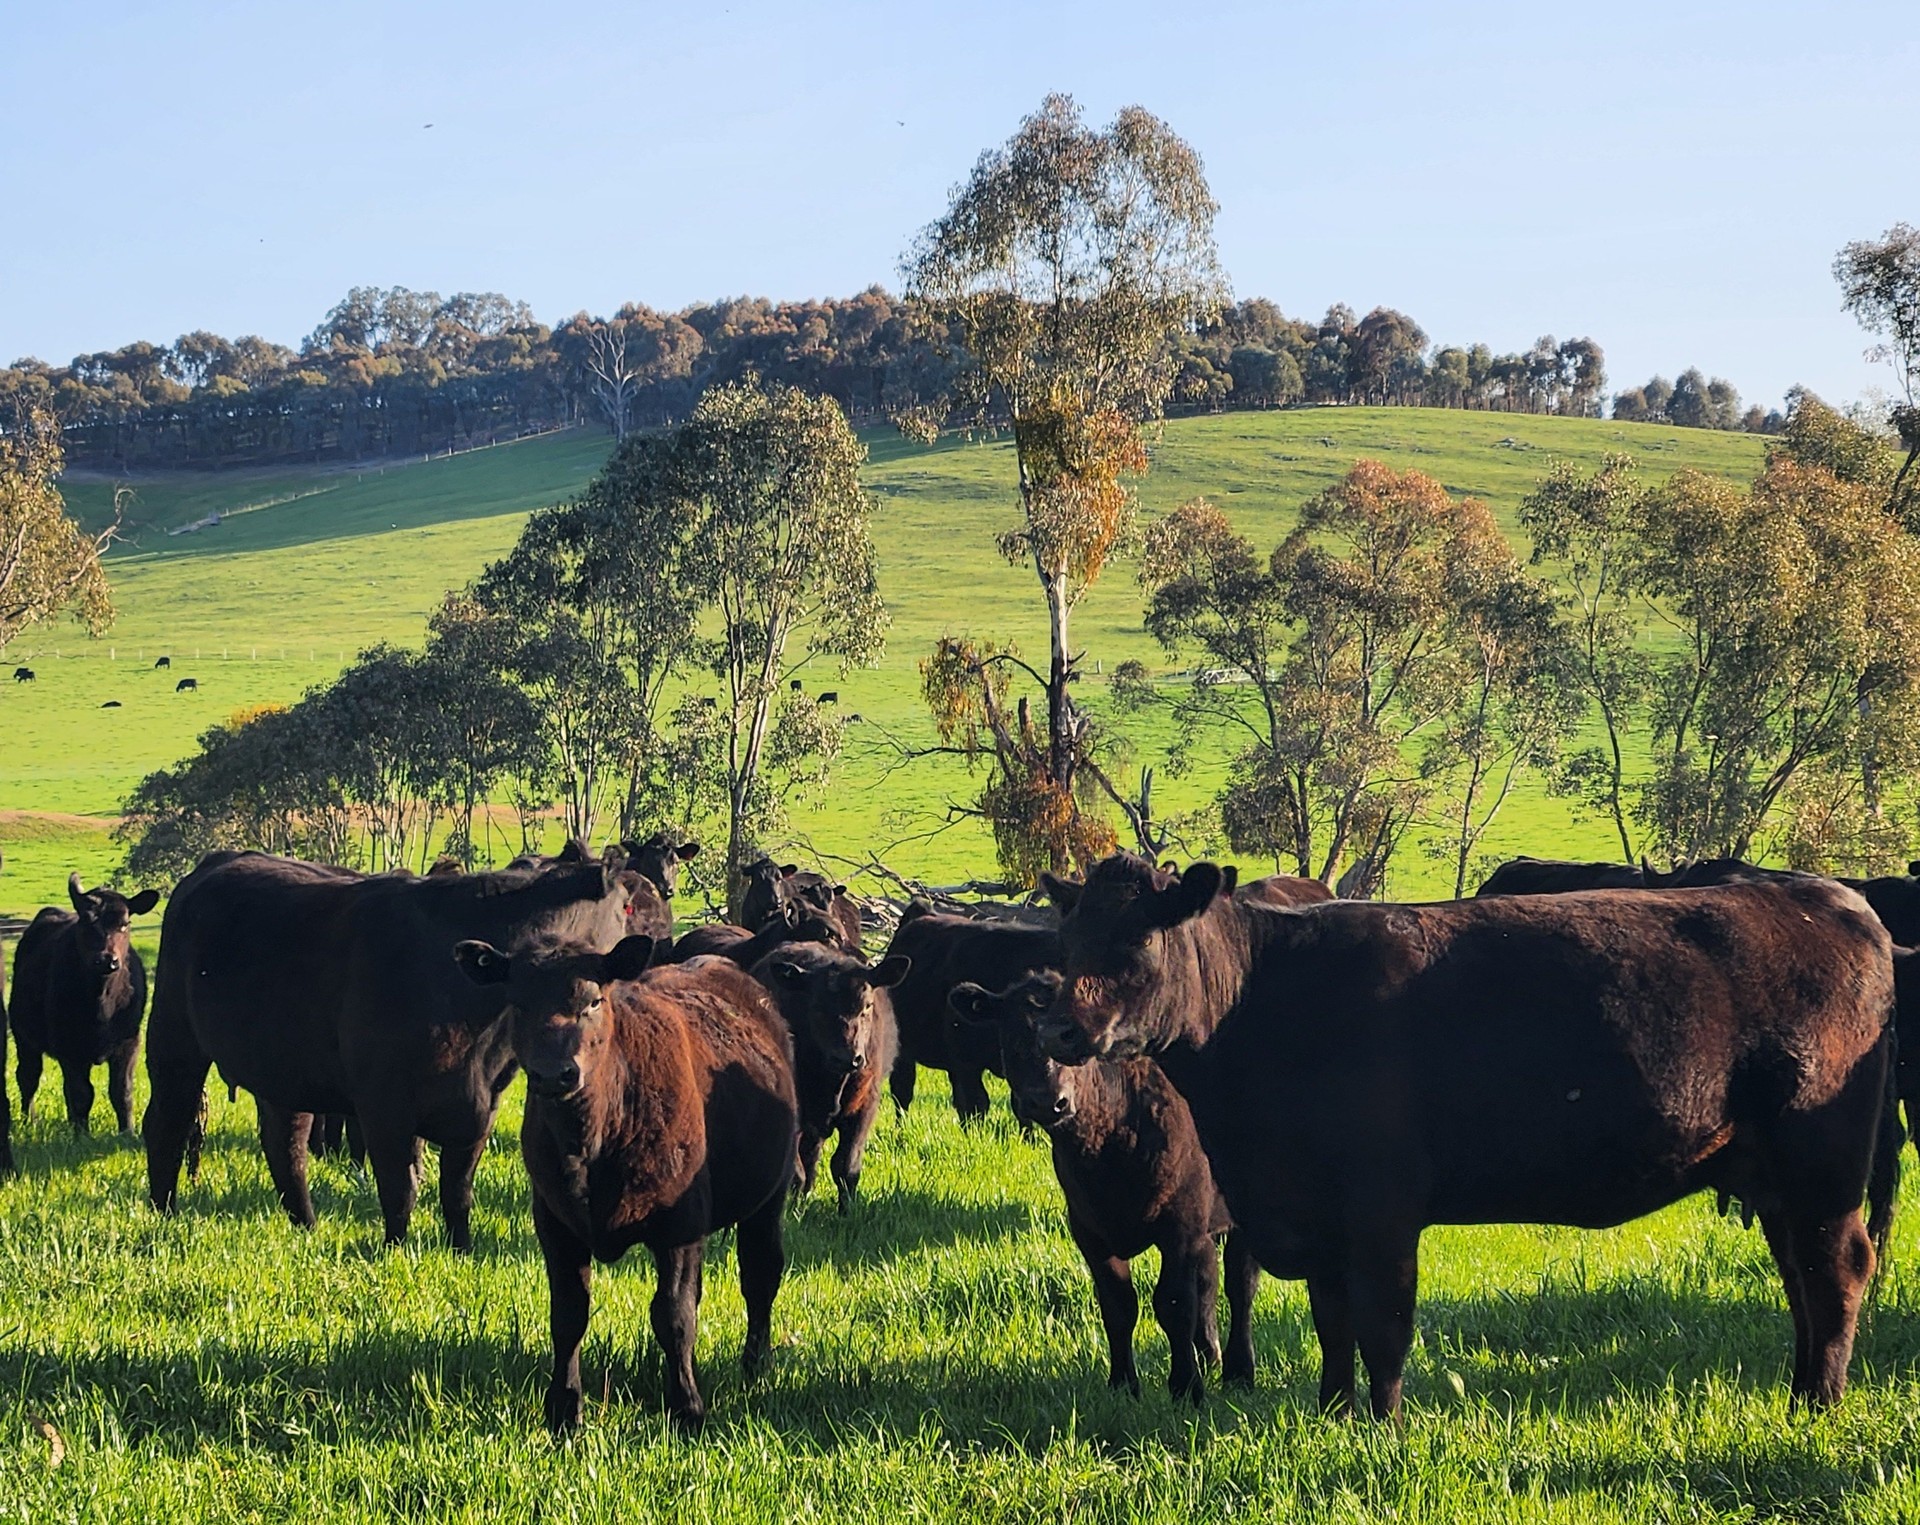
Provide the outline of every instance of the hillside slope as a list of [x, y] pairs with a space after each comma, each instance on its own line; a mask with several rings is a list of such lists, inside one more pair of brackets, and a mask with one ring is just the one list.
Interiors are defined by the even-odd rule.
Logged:
[[[446, 459], [349, 471], [173, 477], [134, 483], [136, 539], [110, 558], [119, 617], [108, 638], [92, 643], [66, 625], [33, 632], [8, 653], [41, 674], [38, 684], [0, 687], [0, 810], [109, 816], [138, 777], [185, 754], [201, 729], [244, 705], [287, 701], [330, 676], [359, 648], [378, 640], [416, 643], [439, 596], [510, 546], [525, 512], [577, 490], [607, 454], [606, 437], [578, 431]], [[1367, 455], [1433, 473], [1453, 491], [1484, 496], [1510, 530], [1518, 503], [1557, 455], [1590, 466], [1614, 450], [1630, 450], [1655, 478], [1687, 465], [1745, 478], [1759, 466], [1763, 442], [1748, 436], [1596, 421], [1411, 409], [1327, 409], [1176, 420], [1167, 426], [1140, 496], [1150, 516], [1204, 492], [1262, 545], [1278, 541], [1303, 501]], [[925, 734], [916, 663], [939, 633], [959, 629], [1043, 651], [1046, 633], [1029, 571], [1002, 563], [991, 542], [1013, 517], [1011, 448], [1003, 441], [951, 439], [930, 450], [876, 431], [867, 479], [881, 502], [876, 528], [883, 588], [894, 618], [883, 664], [845, 677], [823, 667], [812, 680], [888, 730]], [[876, 761], [851, 763], [830, 807], [797, 823], [820, 849], [856, 855], [926, 825], [967, 782], [954, 767], [923, 766], [879, 786]], [[57, 890], [68, 866], [103, 873], [115, 856], [100, 831], [78, 828], [70, 816], [60, 825], [0, 821], [10, 871], [0, 882], [0, 907], [23, 907]], [[1074, 640], [1106, 669], [1128, 656], [1168, 665], [1140, 628], [1140, 599], [1128, 568], [1116, 567], [1084, 603]], [[1604, 853], [1606, 834], [1570, 820], [1562, 804], [1529, 794], [1502, 825], [1501, 846]], [[991, 858], [983, 834], [963, 827], [897, 853], [898, 866], [939, 877], [986, 870]], [[87, 479], [67, 486], [74, 510], [94, 520], [109, 508], [113, 484]], [[1163, 794], [1168, 809], [1203, 798], [1212, 780], [1207, 769]], [[1405, 894], [1435, 890], [1441, 881], [1409, 857], [1398, 886]], [[219, 511], [232, 515], [216, 528], [170, 536], [163, 531]], [[175, 694], [179, 676], [197, 677], [198, 694]], [[169, 673], [151, 668], [159, 654], [173, 658]]]

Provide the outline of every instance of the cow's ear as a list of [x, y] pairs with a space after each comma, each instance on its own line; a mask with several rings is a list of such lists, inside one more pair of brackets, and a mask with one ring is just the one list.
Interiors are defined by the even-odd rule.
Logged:
[[1221, 868], [1222, 880], [1218, 893], [1225, 894], [1231, 894], [1236, 890], [1238, 879], [1238, 866], [1228, 865]]
[[1196, 917], [1205, 911], [1220, 891], [1226, 878], [1219, 866], [1207, 862], [1199, 862], [1189, 866], [1178, 881], [1153, 895], [1148, 903], [1150, 920], [1156, 925], [1170, 927]]
[[69, 874], [68, 888], [70, 899], [77, 912], [85, 912], [88, 908], [88, 898], [82, 887], [80, 874], [76, 871]]
[[507, 983], [511, 972], [511, 958], [484, 940], [467, 940], [454, 945], [453, 955], [470, 982], [481, 986]]
[[1910, 861], [1907, 867], [1907, 874], [1911, 877], [1920, 877], [1920, 860]]
[[605, 984], [636, 979], [645, 973], [652, 961], [656, 940], [644, 934], [633, 934], [622, 939], [602, 960], [600, 983]]
[[1064, 915], [1071, 914], [1077, 905], [1084, 886], [1075, 882], [1059, 878], [1049, 872], [1043, 871], [1040, 875], [1040, 886]]
[[875, 988], [893, 987], [901, 983], [911, 971], [912, 963], [909, 955], [895, 954], [885, 958], [866, 974], [867, 982]]
[[948, 1004], [961, 1020], [972, 1023], [985, 1023], [995, 1021], [997, 1015], [993, 1008], [994, 996], [980, 985], [970, 982], [963, 982], [949, 991]]
[[1022, 993], [1024, 1001], [1033, 1013], [1043, 1013], [1051, 1009], [1057, 999], [1063, 982], [1061, 976], [1055, 971], [1044, 971], [1025, 982]]
[[798, 871], [798, 864], [787, 864], [779, 867], [778, 871], [781, 878], [792, 878]]
[[145, 915], [152, 911], [160, 898], [158, 890], [149, 888], [129, 897], [128, 902], [129, 912], [134, 915]]
[[697, 841], [690, 841], [680, 845], [676, 850], [674, 856], [683, 861], [689, 860], [697, 856], [701, 850], [700, 845]]

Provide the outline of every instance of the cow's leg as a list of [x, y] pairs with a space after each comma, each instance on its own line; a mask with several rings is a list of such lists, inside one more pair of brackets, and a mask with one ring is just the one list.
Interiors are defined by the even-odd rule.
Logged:
[[62, 1060], [60, 1064], [63, 1094], [70, 1126], [75, 1138], [87, 1138], [90, 1131], [90, 1113], [95, 1097], [95, 1089], [91, 1076], [91, 1066], [81, 1061], [69, 1062]]
[[[1168, 1340], [1171, 1359], [1168, 1389], [1174, 1397], [1198, 1404], [1204, 1400], [1205, 1386], [1201, 1369], [1195, 1358], [1198, 1335], [1202, 1252], [1197, 1245], [1185, 1244], [1162, 1248], [1161, 1272], [1153, 1296], [1154, 1313]], [[1211, 1251], [1210, 1236], [1204, 1242]]]
[[[897, 1057], [889, 1075], [889, 1090], [898, 1112], [903, 1113], [910, 1109], [916, 1088], [918, 1066], [913, 1059], [902, 1055]], [[1916, 1147], [1920, 1149], [1920, 1140], [1916, 1140]]]
[[441, 1147], [439, 1193], [441, 1208], [452, 1249], [464, 1253], [471, 1251], [471, 1218], [475, 1175], [486, 1146], [487, 1136], [484, 1132], [478, 1141], [465, 1145]]
[[962, 1124], [966, 1125], [985, 1117], [990, 1109], [990, 1098], [984, 1083], [985, 1069], [975, 1066], [957, 1065], [949, 1071], [955, 1110]]
[[21, 1097], [20, 1118], [23, 1125], [30, 1119], [34, 1099], [43, 1073], [44, 1057], [42, 1052], [16, 1035], [17, 1048], [16, 1077]]
[[1109, 1385], [1139, 1395], [1140, 1387], [1132, 1341], [1138, 1318], [1138, 1295], [1132, 1283], [1130, 1262], [1115, 1254], [1095, 1230], [1081, 1222], [1070, 1208], [1067, 1226], [1088, 1267], [1109, 1347]]
[[838, 1141], [830, 1163], [830, 1170], [837, 1189], [840, 1211], [849, 1211], [854, 1203], [863, 1168], [864, 1151], [876, 1121], [879, 1104], [877, 1088], [859, 1111], [851, 1116], [843, 1116], [839, 1124]]
[[802, 1127], [797, 1140], [794, 1179], [795, 1194], [802, 1199], [811, 1195], [816, 1181], [818, 1157], [823, 1146], [824, 1138], [809, 1127]]
[[1218, 1325], [1220, 1266], [1219, 1246], [1213, 1235], [1208, 1234], [1196, 1248], [1199, 1259], [1197, 1270], [1197, 1324], [1195, 1336], [1195, 1353], [1203, 1368], [1218, 1369], [1222, 1356]]
[[124, 1134], [133, 1133], [132, 1096], [134, 1071], [138, 1053], [138, 1039], [135, 1037], [110, 1051], [106, 1059], [109, 1097], [119, 1131]]
[[1784, 1213], [1776, 1209], [1760, 1214], [1763, 1232], [1781, 1276], [1794, 1330], [1794, 1347], [1790, 1390], [1796, 1397], [1803, 1391], [1808, 1371], [1810, 1344], [1805, 1288]]
[[1229, 1333], [1223, 1359], [1223, 1378], [1226, 1382], [1251, 1384], [1254, 1380], [1256, 1360], [1252, 1334], [1252, 1311], [1261, 1273], [1259, 1264], [1245, 1244], [1244, 1237], [1236, 1230], [1229, 1233], [1225, 1247], [1225, 1277], [1230, 1316]]
[[1856, 1207], [1836, 1217], [1792, 1221], [1789, 1225], [1791, 1252], [1800, 1272], [1807, 1353], [1793, 1389], [1793, 1400], [1817, 1408], [1837, 1402], [1844, 1393], [1860, 1304], [1873, 1272], [1875, 1261], [1871, 1240]]
[[741, 1291], [748, 1318], [741, 1367], [749, 1378], [755, 1376], [763, 1366], [771, 1348], [771, 1312], [787, 1264], [782, 1237], [786, 1193], [782, 1189], [753, 1214], [741, 1220], [736, 1231], [736, 1252]]
[[656, 1249], [654, 1254], [658, 1271], [658, 1284], [650, 1309], [652, 1329], [663, 1350], [666, 1389], [665, 1400], [672, 1420], [684, 1430], [697, 1431], [705, 1420], [705, 1407], [695, 1379], [694, 1354], [704, 1241], [696, 1241], [690, 1245]]
[[1413, 1246], [1370, 1247], [1355, 1255], [1350, 1277], [1354, 1329], [1368, 1376], [1371, 1413], [1376, 1420], [1398, 1416], [1401, 1405], [1405, 1363], [1412, 1344], [1417, 1286], [1417, 1239]]
[[307, 1183], [308, 1140], [313, 1114], [293, 1111], [256, 1096], [260, 1135], [271, 1175], [281, 1203], [296, 1227], [312, 1229], [317, 1222]]
[[383, 1219], [386, 1244], [397, 1245], [405, 1240], [417, 1197], [421, 1152], [419, 1142], [412, 1133], [409, 1125], [367, 1121], [363, 1125], [369, 1160], [375, 1181]]
[[349, 1157], [356, 1166], [363, 1167], [367, 1164], [367, 1149], [363, 1130], [356, 1115], [350, 1114], [345, 1118], [344, 1133]]
[[1320, 1269], [1306, 1278], [1310, 1310], [1323, 1359], [1319, 1401], [1324, 1413], [1349, 1416], [1355, 1408], [1355, 1340], [1352, 1308], [1344, 1266]]
[[11, 1174], [15, 1167], [11, 1146], [12, 1121], [10, 1099], [5, 1081], [7, 1050], [7, 1021], [4, 999], [4, 970], [0, 968], [0, 1176]]
[[549, 1292], [549, 1318], [554, 1367], [544, 1403], [546, 1424], [555, 1433], [578, 1427], [583, 1412], [579, 1352], [588, 1323], [590, 1307], [591, 1257], [588, 1245], [549, 1210], [536, 1189], [532, 1199], [533, 1222], [545, 1265]]
[[205, 1081], [211, 1064], [167, 994], [170, 986], [163, 980], [148, 1027], [146, 1059], [151, 1096], [140, 1126], [147, 1152], [150, 1200], [157, 1210], [173, 1211], [183, 1157], [187, 1161], [190, 1179], [197, 1179], [200, 1148], [206, 1121]]

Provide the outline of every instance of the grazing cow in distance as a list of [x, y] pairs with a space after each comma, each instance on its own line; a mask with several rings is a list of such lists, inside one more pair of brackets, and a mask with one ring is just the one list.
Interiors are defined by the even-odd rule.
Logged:
[[23, 666], [17, 666], [13, 672], [13, 680], [17, 683], [35, 682], [37, 675], [33, 669]]
[[121, 701], [114, 700], [110, 700], [102, 703], [100, 707], [103, 709], [123, 707]]
[[153, 665], [155, 670], [170, 669], [171, 665], [170, 657], [166, 655], [159, 656]]
[[897, 955], [870, 967], [855, 956], [823, 944], [797, 942], [781, 946], [750, 966], [752, 974], [767, 988], [792, 1031], [800, 1122], [797, 1165], [797, 1186], [803, 1198], [813, 1191], [819, 1152], [830, 1133], [839, 1137], [829, 1166], [841, 1212], [849, 1210], [857, 1193], [864, 1151], [879, 1111], [882, 1079], [891, 1069], [897, 1047], [897, 1032], [888, 993], [910, 970], [909, 960]]
[[704, 1242], [717, 1229], [737, 1224], [734, 1247], [747, 1319], [742, 1365], [753, 1376], [770, 1350], [771, 1311], [784, 1270], [783, 1216], [794, 1167], [797, 1108], [788, 1027], [762, 987], [743, 971], [719, 960], [652, 969], [650, 940], [634, 935], [605, 953], [576, 941], [541, 938], [508, 953], [479, 940], [461, 941], [453, 952], [467, 978], [505, 1008], [512, 1053], [529, 1077], [521, 1146], [533, 1192], [533, 1220], [547, 1271], [554, 1367], [544, 1406], [548, 1427], [559, 1432], [579, 1425], [582, 1406], [579, 1350], [588, 1323], [592, 1260], [612, 1263], [637, 1244], [649, 1249], [659, 1270], [650, 1321], [665, 1354], [666, 1404], [679, 1427], [697, 1430], [706, 1414], [693, 1363]]
[[1476, 897], [1553, 894], [1599, 889], [1648, 887], [1648, 878], [1644, 867], [1604, 862], [1587, 863], [1536, 858], [1523, 856], [1498, 866], [1476, 891]]
[[1890, 939], [1863, 899], [1844, 887], [1812, 876], [1696, 889], [1486, 898], [1420, 906], [1343, 903], [1273, 910], [1224, 895], [1232, 876], [1200, 862], [1176, 878], [1124, 853], [1100, 862], [1062, 908], [1060, 998], [1040, 1029], [1044, 1047], [1063, 1062], [1152, 1054], [1188, 1103], [1234, 1223], [1266, 1270], [1305, 1278], [1323, 1354], [1322, 1405], [1353, 1406], [1355, 1339], [1367, 1367], [1375, 1416], [1397, 1413], [1412, 1330], [1419, 1236], [1429, 1224], [1520, 1222], [1605, 1228], [1706, 1189], [1755, 1205], [1784, 1283], [1795, 1326], [1793, 1398], [1826, 1405], [1843, 1394], [1859, 1305], [1877, 1258], [1859, 1209], [1865, 1195], [1881, 1220], [1897, 1169], [1898, 1133], [1882, 1126], [1892, 1077], [1894, 973]]
[[821, 704], [838, 704], [839, 698], [837, 691], [824, 691], [818, 695], [817, 702]]
[[389, 1244], [405, 1239], [414, 1206], [419, 1139], [440, 1147], [440, 1201], [453, 1247], [469, 1249], [473, 1176], [515, 1065], [498, 994], [473, 987], [446, 955], [453, 943], [475, 936], [508, 947], [541, 935], [575, 936], [605, 950], [623, 938], [638, 876], [620, 872], [617, 853], [599, 862], [447, 876], [374, 875], [255, 853], [212, 853], [177, 887], [167, 907], [147, 1049], [152, 1098], [144, 1118], [150, 1195], [157, 1209], [172, 1210], [183, 1155], [198, 1138], [196, 1120], [207, 1071], [217, 1062], [225, 1081], [254, 1093], [266, 1158], [282, 1203], [298, 1226], [315, 1222], [305, 1173], [313, 1113], [351, 1114], [367, 1149]]
[[191, 691], [197, 691], [198, 686], [196, 677], [183, 677], [175, 685], [175, 693]]
[[[1186, 1104], [1154, 1061], [1138, 1058], [1063, 1066], [1043, 1053], [1035, 1024], [1049, 1012], [1060, 989], [1057, 972], [1033, 973], [998, 995], [964, 982], [949, 994], [962, 1020], [991, 1026], [1003, 1046], [1013, 1109], [1020, 1121], [1047, 1133], [1057, 1179], [1066, 1198], [1069, 1231], [1087, 1263], [1110, 1348], [1109, 1385], [1140, 1393], [1132, 1343], [1139, 1310], [1129, 1262], [1152, 1246], [1162, 1255], [1153, 1308], [1172, 1350], [1169, 1386], [1173, 1396], [1199, 1403], [1204, 1395], [1203, 1368], [1223, 1363], [1217, 1320], [1219, 1273], [1217, 1238], [1231, 1226]], [[1229, 1235], [1226, 1254], [1230, 1330], [1223, 1373], [1228, 1381], [1251, 1382], [1255, 1372], [1250, 1313], [1261, 1271], [1239, 1238]]]
[[92, 1068], [104, 1064], [108, 1071], [108, 1094], [120, 1132], [132, 1132], [132, 1081], [147, 993], [146, 970], [130, 939], [131, 918], [149, 913], [159, 901], [158, 891], [149, 888], [127, 897], [106, 888], [85, 891], [76, 872], [69, 879], [70, 910], [43, 908], [23, 934], [15, 952], [11, 1022], [23, 1121], [29, 1116], [47, 1056], [60, 1066], [69, 1121], [76, 1136], [88, 1135], [93, 1100]]

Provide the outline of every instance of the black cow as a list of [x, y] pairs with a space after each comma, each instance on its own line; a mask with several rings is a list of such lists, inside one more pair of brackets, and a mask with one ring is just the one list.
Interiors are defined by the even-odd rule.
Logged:
[[13, 672], [13, 679], [16, 683], [35, 682], [37, 675], [33, 669], [23, 666], [17, 666]]
[[1843, 1394], [1860, 1301], [1877, 1259], [1859, 1210], [1871, 1178], [1876, 1218], [1897, 1174], [1898, 1135], [1882, 1126], [1892, 1080], [1894, 968], [1887, 933], [1857, 893], [1816, 877], [1676, 890], [1488, 898], [1421, 906], [1344, 903], [1273, 910], [1220, 894], [1232, 877], [1204, 862], [1175, 877], [1122, 854], [1099, 863], [1062, 916], [1062, 994], [1041, 1035], [1061, 1060], [1153, 1054], [1188, 1102], [1232, 1217], [1266, 1270], [1305, 1278], [1324, 1360], [1320, 1399], [1330, 1409], [1353, 1405], [1355, 1339], [1368, 1370], [1374, 1414], [1396, 1413], [1412, 1334], [1419, 1235], [1428, 1224], [1510, 1222], [1613, 1226], [1706, 1188], [1755, 1206], [1784, 1282], [1795, 1325], [1794, 1399], [1824, 1405]]
[[841, 1212], [849, 1210], [857, 1193], [864, 1151], [879, 1111], [882, 1078], [892, 1069], [898, 1034], [888, 994], [910, 971], [907, 958], [896, 956], [870, 967], [855, 956], [817, 942], [783, 944], [749, 967], [770, 992], [793, 1033], [800, 1126], [797, 1163], [798, 1189], [804, 1197], [813, 1190], [819, 1153], [829, 1134], [839, 1138], [829, 1166]]
[[102, 703], [101, 707], [102, 709], [123, 707], [121, 702], [116, 700], [110, 700]]
[[296, 1224], [314, 1223], [305, 1170], [312, 1113], [353, 1114], [375, 1175], [388, 1242], [404, 1239], [415, 1201], [416, 1137], [440, 1146], [440, 1201], [454, 1247], [468, 1248], [473, 1176], [504, 1090], [515, 1070], [500, 994], [473, 988], [445, 953], [454, 943], [475, 936], [509, 948], [538, 934], [569, 935], [606, 949], [622, 938], [638, 877], [618, 872], [618, 860], [451, 876], [368, 875], [264, 854], [210, 854], [176, 889], [165, 915], [147, 1057], [152, 1096], [144, 1121], [151, 1199], [160, 1210], [173, 1208], [183, 1152], [197, 1139], [196, 1117], [207, 1070], [217, 1062], [226, 1081], [254, 1092], [267, 1159], [281, 1199]]
[[1643, 888], [1648, 886], [1648, 877], [1644, 867], [1606, 862], [1579, 862], [1535, 858], [1524, 856], [1499, 865], [1478, 889], [1475, 896], [1534, 895], [1611, 888]]
[[681, 841], [673, 834], [661, 831], [640, 842], [623, 844], [627, 867], [641, 875], [646, 893], [636, 900], [634, 913], [630, 921], [630, 931], [653, 938], [657, 957], [671, 947], [674, 919], [670, 902], [676, 890], [681, 864], [695, 857], [701, 849], [696, 841]]
[[171, 665], [170, 656], [162, 655], [155, 660], [154, 667], [155, 670], [166, 669], [170, 669]]
[[175, 692], [197, 691], [198, 686], [196, 678], [190, 677], [181, 678], [175, 685]]
[[[1045, 1130], [1066, 1202], [1069, 1230], [1087, 1263], [1109, 1345], [1109, 1385], [1140, 1391], [1132, 1343], [1139, 1310], [1129, 1262], [1152, 1246], [1162, 1254], [1153, 1307], [1171, 1350], [1170, 1391], [1197, 1403], [1204, 1397], [1203, 1368], [1223, 1363], [1217, 1321], [1219, 1278], [1217, 1240], [1231, 1225], [1186, 1104], [1155, 1062], [1146, 1059], [1096, 1060], [1068, 1068], [1043, 1053], [1035, 1024], [1047, 1014], [1060, 990], [1057, 973], [1033, 973], [997, 996], [970, 982], [956, 987], [949, 999], [961, 1019], [991, 1026], [1002, 1043], [1013, 1108], [1022, 1123]], [[1252, 1382], [1255, 1367], [1250, 1315], [1260, 1270], [1239, 1236], [1227, 1243], [1230, 1333], [1223, 1373], [1228, 1381]]]
[[146, 968], [130, 941], [131, 918], [151, 911], [160, 897], [152, 888], [127, 897], [108, 889], [83, 890], [77, 872], [68, 879], [72, 910], [44, 907], [22, 935], [15, 953], [11, 1022], [23, 1121], [29, 1118], [46, 1056], [60, 1065], [69, 1121], [76, 1136], [86, 1137], [95, 1094], [90, 1071], [103, 1063], [107, 1067], [109, 1096], [120, 1132], [132, 1132], [132, 1081], [147, 993]]
[[911, 970], [891, 995], [901, 1043], [889, 1082], [895, 1104], [904, 1111], [912, 1104], [919, 1065], [948, 1073], [956, 1112], [964, 1123], [986, 1115], [990, 1104], [983, 1076], [1005, 1074], [998, 1033], [983, 1024], [961, 1022], [948, 1001], [955, 987], [970, 982], [995, 991], [1005, 989], [1030, 971], [1059, 963], [1057, 936], [1052, 928], [986, 921], [938, 911], [918, 899], [908, 907], [886, 951], [886, 957], [903, 956], [910, 960]]
[[764, 856], [742, 870], [745, 885], [740, 912], [740, 923], [751, 928], [764, 925], [775, 909], [798, 899], [837, 924], [849, 946], [857, 950], [862, 939], [860, 913], [844, 885], [837, 885], [820, 873], [801, 869], [795, 864], [777, 865]]
[[769, 1353], [771, 1311], [784, 1270], [783, 1209], [793, 1174], [797, 1113], [788, 1030], [760, 984], [718, 959], [649, 971], [653, 949], [636, 935], [604, 954], [581, 942], [541, 938], [511, 954], [479, 941], [463, 941], [454, 949], [459, 965], [495, 1007], [505, 1005], [511, 1052], [529, 1075], [521, 1148], [532, 1187], [533, 1219], [547, 1272], [554, 1364], [545, 1404], [547, 1423], [556, 1431], [577, 1427], [583, 1410], [579, 1350], [588, 1323], [592, 1261], [614, 1262], [636, 1244], [650, 1249], [659, 1271], [650, 1319], [665, 1356], [666, 1402], [676, 1424], [697, 1430], [706, 1416], [693, 1361], [705, 1242], [715, 1230], [737, 1224], [734, 1247], [746, 1315], [743, 1367], [754, 1374]]
[[7, 1025], [5, 958], [0, 957], [0, 1176], [10, 1175], [15, 1167], [11, 1147], [11, 1104], [4, 1081], [8, 1044]]
[[756, 933], [727, 922], [708, 923], [688, 930], [666, 952], [656, 951], [656, 960], [661, 963], [684, 963], [701, 956], [721, 956], [748, 970], [775, 947], [794, 942], [821, 943], [858, 956], [858, 945], [848, 948], [839, 927], [814, 911], [807, 903], [795, 900], [775, 910]]

